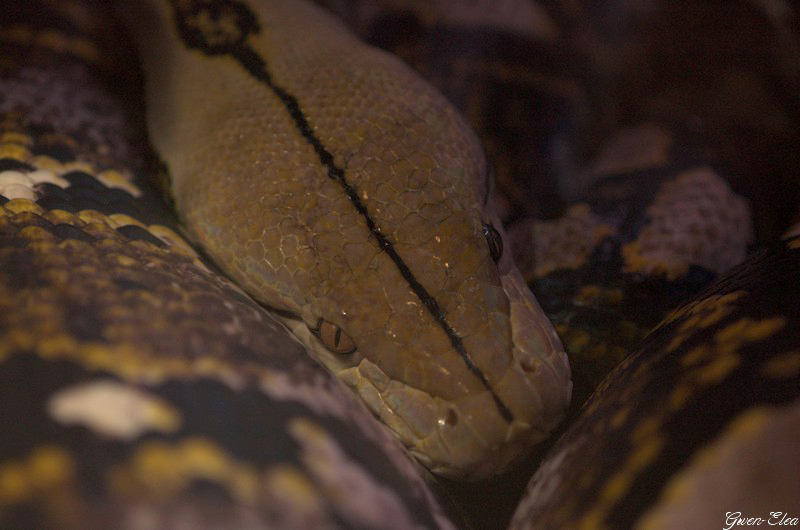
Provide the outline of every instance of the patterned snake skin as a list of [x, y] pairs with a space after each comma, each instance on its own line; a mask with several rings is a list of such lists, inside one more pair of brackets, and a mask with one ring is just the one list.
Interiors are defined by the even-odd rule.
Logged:
[[[710, 6], [679, 7], [668, 0], [604, 3], [319, 0], [366, 40], [392, 50], [429, 78], [467, 118], [395, 58], [361, 44], [320, 8], [297, 1], [173, 0], [119, 4], [117, 12], [131, 35], [118, 26], [107, 2], [42, 0], [25, 5], [3, 2], [0, 19], [0, 528], [508, 528], [683, 528], [725, 526], [729, 513], [768, 518], [778, 509], [789, 526], [800, 513], [798, 445], [800, 256], [796, 237], [773, 243], [800, 201], [788, 151], [798, 137], [790, 94], [796, 72], [795, 28], [781, 0], [727, 3], [719, 25], [739, 28], [743, 43], [727, 55]], [[685, 37], [683, 25], [723, 47], [702, 83], [722, 94], [719, 105], [695, 106], [691, 71], [659, 93], [656, 65], [642, 50], [659, 50], [660, 30]], [[743, 51], [762, 35], [783, 43], [775, 65], [760, 70]], [[566, 425], [528, 459], [523, 458], [564, 416], [571, 388], [570, 371], [575, 387]], [[610, 89], [624, 63], [643, 67], [641, 79]], [[407, 453], [441, 476], [482, 482], [434, 481]], [[502, 197], [495, 208], [490, 173], [497, 177]], [[761, 189], [766, 167], [776, 190]], [[140, 80], [133, 49], [143, 59], [144, 81]], [[608, 101], [626, 101], [627, 118]], [[646, 88], [648, 100], [624, 99]], [[724, 95], [749, 94], [746, 105]], [[504, 233], [497, 211], [514, 226]], [[769, 81], [763, 98], [757, 75]]]
[[0, 430], [3, 442], [0, 470], [0, 526], [4, 528], [301, 528], [452, 527], [411, 459], [349, 392], [304, 353], [304, 348], [275, 320], [232, 283], [211, 270], [179, 234], [178, 223], [143, 179], [144, 152], [129, 94], [139, 86], [121, 65], [133, 64], [130, 55], [113, 55], [120, 28], [109, 24], [103, 4], [87, 5], [58, 1], [3, 12], [0, 157], [0, 303]]

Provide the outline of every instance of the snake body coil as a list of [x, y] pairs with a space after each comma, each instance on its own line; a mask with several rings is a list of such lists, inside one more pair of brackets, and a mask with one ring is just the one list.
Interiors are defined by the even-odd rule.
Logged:
[[[477, 478], [503, 468], [557, 418], [570, 385], [560, 346], [515, 271], [492, 211], [482, 153], [458, 114], [398, 62], [355, 41], [318, 9], [298, 2], [187, 0], [119, 3], [147, 61], [151, 137], [172, 173], [174, 193], [190, 234], [256, 297], [277, 309], [307, 348], [183, 239], [179, 222], [150, 186], [134, 49], [104, 0], [36, 0], [0, 8], [0, 528], [11, 528], [681, 528], [724, 526], [751, 516], [796, 525], [800, 507], [800, 348], [800, 225], [784, 216], [799, 203], [795, 101], [797, 55], [796, 17], [788, 1], [648, 2], [647, 14], [618, 3], [436, 2], [317, 0], [332, 7], [355, 6], [345, 18], [367, 40], [383, 47], [399, 27], [408, 28], [391, 47], [447, 94], [480, 131], [506, 199], [557, 208], [547, 193], [525, 188], [535, 174], [505, 170], [498, 144], [523, 167], [557, 164], [551, 139], [573, 135], [582, 119], [547, 105], [548, 96], [574, 103], [593, 93], [614, 107], [604, 88], [620, 72], [638, 71], [636, 85], [661, 113], [633, 112], [580, 172], [562, 176], [586, 192], [557, 219], [517, 219], [509, 232], [518, 263], [569, 352], [574, 390], [567, 428], [545, 455], [537, 454], [491, 482], [428, 481], [400, 444], [336, 378], [305, 353], [313, 349], [434, 471]], [[587, 54], [592, 85], [582, 93], [563, 51]], [[640, 18], [623, 39], [608, 41], [605, 13]], [[437, 487], [449, 489], [469, 521], [442, 510]], [[554, 16], [551, 30], [525, 19], [525, 15]], [[505, 176], [516, 175], [523, 197], [507, 193]], [[714, 50], [708, 63], [682, 54]], [[535, 132], [507, 144], [519, 126]], [[700, 92], [683, 83], [695, 70]], [[485, 7], [502, 16], [487, 23]]]
[[360, 43], [320, 9], [297, 2], [173, 2], [155, 2], [128, 16], [139, 44], [147, 81], [148, 124], [153, 144], [169, 169], [176, 205], [192, 236], [222, 268], [259, 301], [291, 315], [290, 324], [321, 360], [358, 392], [367, 404], [428, 467], [440, 474], [478, 478], [501, 471], [550, 431], [566, 409], [570, 393], [569, 369], [560, 342], [503, 248], [491, 206], [489, 177], [481, 149], [472, 132], [448, 103], [396, 59]]

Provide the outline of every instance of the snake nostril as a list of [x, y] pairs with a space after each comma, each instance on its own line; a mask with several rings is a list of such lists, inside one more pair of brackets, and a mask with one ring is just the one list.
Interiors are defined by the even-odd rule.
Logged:
[[487, 242], [489, 246], [490, 254], [495, 263], [498, 263], [503, 253], [503, 241], [499, 232], [490, 224], [484, 224], [483, 229]]
[[452, 409], [448, 409], [445, 419], [445, 424], [449, 427], [453, 427], [457, 426], [459, 419], [458, 414]]
[[531, 359], [522, 359], [518, 362], [522, 370], [527, 373], [533, 373], [537, 371], [537, 367]]
[[316, 328], [310, 328], [311, 332], [318, 337], [325, 347], [334, 353], [345, 355], [352, 353], [356, 348], [355, 344], [351, 338], [339, 327], [326, 320], [320, 318], [317, 322]]

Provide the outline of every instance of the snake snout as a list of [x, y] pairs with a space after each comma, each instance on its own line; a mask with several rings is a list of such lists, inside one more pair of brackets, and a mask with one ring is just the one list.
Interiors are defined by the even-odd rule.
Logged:
[[[506, 307], [506, 312], [492, 311], [483, 317], [483, 325], [478, 327], [478, 331], [465, 337], [464, 343], [487, 383], [479, 390], [439, 404], [435, 431], [412, 444], [412, 451], [437, 474], [454, 478], [476, 480], [500, 473], [527, 454], [534, 444], [544, 439], [561, 419], [568, 405], [571, 393], [570, 370], [560, 340], [514, 266], [500, 277], [501, 285], [494, 294], [498, 304]], [[452, 315], [455, 322], [459, 321], [458, 315]]]

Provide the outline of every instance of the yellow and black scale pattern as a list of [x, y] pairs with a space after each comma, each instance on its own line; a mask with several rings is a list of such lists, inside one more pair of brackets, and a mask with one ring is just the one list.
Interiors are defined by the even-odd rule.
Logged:
[[136, 77], [123, 75], [135, 61], [109, 45], [119, 41], [119, 28], [110, 24], [104, 3], [35, 2], [3, 11], [0, 33], [0, 444], [0, 528], [372, 528], [451, 527], [411, 459], [342, 385], [308, 357], [296, 339], [233, 284], [213, 272], [179, 235], [176, 220], [142, 178], [146, 164], [137, 122], [128, 113], [136, 111]]
[[[138, 85], [115, 66], [135, 64], [131, 57], [110, 55], [104, 43], [119, 38], [103, 16], [103, 4], [50, 2], [2, 11], [0, 70], [0, 364], [0, 527], [375, 527], [450, 526], [410, 463], [336, 381], [303, 357], [302, 348], [237, 288], [211, 270], [180, 237], [175, 220], [141, 178], [145, 169], [136, 122], [124, 117]], [[768, 469], [769, 461], [796, 459], [798, 376], [798, 246], [794, 239], [744, 265], [664, 322], [602, 385], [538, 471], [514, 519], [515, 527], [605, 526], [686, 527], [717, 509], [680, 504], [725, 484], [743, 509], [762, 510], [757, 493], [786, 495], [779, 509], [800, 514], [795, 476], [778, 469], [763, 485], [731, 475], [731, 460], [747, 469]], [[752, 236], [747, 208], [702, 155], [669, 132], [647, 125], [614, 139], [582, 175], [592, 190], [559, 221], [528, 221], [518, 228], [519, 241], [538, 240], [527, 274], [566, 342], [584, 396], [663, 313], [740, 259]], [[569, 74], [545, 85], [557, 101], [542, 116], [552, 132], [564, 118], [580, 129], [586, 102]], [[501, 140], [492, 140], [501, 184], [515, 172], [535, 171], [530, 162], [553, 155], [542, 148], [552, 137], [508, 146]], [[691, 204], [697, 237], [676, 250], [646, 227], [687, 234], [670, 212], [674, 204]], [[498, 91], [520, 81], [499, 63], [484, 83]], [[511, 185], [511, 205], [532, 185], [544, 199], [556, 196], [549, 184], [538, 181]], [[485, 120], [484, 101], [466, 98], [467, 114]], [[757, 226], [774, 227], [779, 223], [770, 212]], [[526, 158], [503, 154], [505, 149], [529, 149]], [[567, 246], [541, 244], [561, 234]], [[517, 55], [515, 40], [506, 49], [510, 64]], [[516, 504], [513, 492], [491, 502]], [[529, 211], [552, 214], [547, 205], [533, 205]], [[544, 77], [521, 78], [540, 87]], [[701, 243], [713, 245], [698, 254], [691, 251]], [[504, 514], [492, 521], [503, 527]]]
[[626, 129], [610, 140], [585, 171], [594, 182], [583, 200], [572, 205], [559, 220], [524, 220], [512, 226], [510, 238], [518, 249], [518, 263], [565, 344], [573, 366], [573, 408], [580, 406], [608, 372], [619, 363], [668, 312], [707, 286], [722, 273], [743, 260], [754, 240], [752, 216], [748, 201], [731, 189], [727, 177], [664, 127], [648, 124]]
[[719, 282], [669, 316], [605, 379], [551, 451], [531, 481], [525, 498], [517, 510], [511, 528], [709, 528], [729, 525], [728, 513], [773, 520], [787, 519], [791, 525], [800, 512], [800, 332], [800, 238], [793, 237], [757, 254], [725, 275]]

